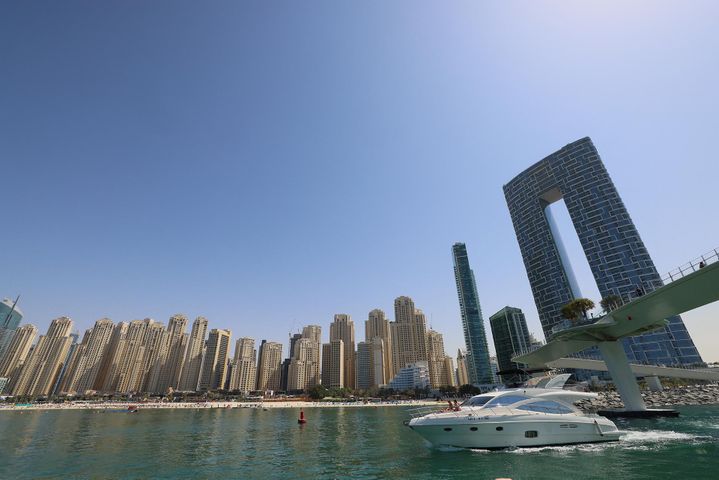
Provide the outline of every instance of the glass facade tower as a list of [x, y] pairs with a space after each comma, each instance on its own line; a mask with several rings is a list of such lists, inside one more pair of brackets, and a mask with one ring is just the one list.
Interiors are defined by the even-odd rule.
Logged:
[[469, 263], [466, 247], [464, 243], [455, 243], [452, 248], [455, 277], [458, 295], [467, 354], [466, 360], [469, 380], [473, 384], [491, 384], [494, 380], [490, 363], [488, 347], [479, 299], [474, 275]]
[[[577, 296], [576, 285], [571, 274], [571, 268], [561, 246], [558, 231], [547, 208], [552, 203], [563, 198], [600, 293], [604, 297], [611, 295], [627, 297], [639, 287], [645, 289], [662, 285], [661, 279], [650, 256], [590, 138], [586, 137], [568, 145], [528, 168], [504, 186], [504, 192], [544, 333], [547, 339], [553, 327], [563, 320], [559, 309]], [[702, 363], [701, 358], [681, 318], [673, 315], [665, 328], [638, 336], [628, 338], [623, 341], [626, 352], [631, 362], [672, 365]]]

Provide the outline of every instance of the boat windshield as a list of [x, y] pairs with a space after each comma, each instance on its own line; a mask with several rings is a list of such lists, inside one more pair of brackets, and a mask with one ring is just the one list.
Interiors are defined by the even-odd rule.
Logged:
[[529, 403], [517, 407], [518, 410], [523, 410], [543, 413], [560, 414], [566, 414], [573, 413], [573, 410], [567, 406], [555, 401], [547, 400], [542, 400]]
[[471, 398], [462, 403], [461, 405], [471, 407], [481, 406], [485, 404], [493, 398], [495, 397], [491, 395], [479, 395]]
[[528, 400], [529, 397], [522, 395], [513, 394], [511, 395], [505, 395], [496, 397], [491, 401], [487, 403], [486, 407], [495, 407], [506, 406], [514, 404], [521, 401]]

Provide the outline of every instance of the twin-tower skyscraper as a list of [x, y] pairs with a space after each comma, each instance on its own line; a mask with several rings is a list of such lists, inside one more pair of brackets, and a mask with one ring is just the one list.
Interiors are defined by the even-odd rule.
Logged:
[[[638, 289], [649, 290], [663, 285], [661, 278], [591, 139], [586, 137], [567, 145], [526, 169], [503, 187], [505, 196], [545, 337], [549, 337], [552, 328], [562, 321], [561, 307], [581, 295], [559, 233], [548, 207], [553, 203], [563, 199], [602, 298], [614, 295], [626, 298]], [[468, 369], [472, 383], [483, 383], [491, 377], [485, 332], [473, 273], [469, 266], [465, 244], [454, 244], [453, 249], [454, 267], [468, 358]], [[672, 316], [664, 329], [625, 339], [623, 345], [630, 361], [649, 364], [686, 365], [701, 363], [701, 358], [680, 316]]]

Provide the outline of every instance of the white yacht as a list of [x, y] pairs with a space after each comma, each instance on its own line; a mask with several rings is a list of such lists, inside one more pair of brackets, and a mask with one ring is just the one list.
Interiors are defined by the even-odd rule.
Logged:
[[597, 396], [592, 393], [565, 390], [561, 388], [523, 388], [491, 392], [472, 397], [457, 408], [439, 411], [415, 417], [407, 425], [435, 446], [445, 446], [465, 448], [494, 449], [517, 447], [532, 447], [615, 441], [619, 440], [620, 432], [611, 420], [595, 414], [584, 414], [572, 402]]

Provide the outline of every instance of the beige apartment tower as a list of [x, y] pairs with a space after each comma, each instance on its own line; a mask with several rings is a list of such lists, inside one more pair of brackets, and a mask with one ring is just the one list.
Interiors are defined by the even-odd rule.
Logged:
[[243, 337], [236, 341], [235, 353], [232, 365], [232, 372], [229, 389], [232, 391], [238, 390], [245, 394], [250, 392], [256, 390], [256, 382], [257, 374], [256, 361], [257, 353], [255, 349], [255, 340], [251, 338]]
[[70, 334], [73, 323], [69, 317], [60, 317], [52, 321], [47, 333], [39, 339], [37, 344], [27, 359], [12, 392], [13, 395], [47, 396], [51, 394], [68, 354], [72, 340]]
[[426, 319], [421, 310], [415, 308], [415, 304], [410, 297], [400, 296], [394, 301], [395, 315], [395, 321], [390, 323], [391, 335], [393, 376], [397, 374], [401, 369], [411, 364], [415, 364], [420, 361], [428, 362]]
[[279, 391], [281, 387], [281, 373], [282, 351], [282, 343], [270, 342], [263, 340], [260, 345], [258, 366], [257, 371], [257, 390], [265, 392], [268, 391]]
[[205, 317], [198, 316], [193, 323], [193, 324], [187, 347], [179, 386], [179, 390], [184, 391], [197, 391], [198, 384], [201, 371], [204, 349], [205, 338], [209, 321]]
[[227, 368], [231, 336], [230, 330], [212, 329], [209, 334], [205, 356], [199, 386], [199, 391], [207, 391], [223, 389], [227, 378]]
[[430, 383], [432, 388], [437, 388], [450, 385], [450, 379], [447, 377], [445, 365], [445, 354], [442, 334], [430, 329], [427, 333], [428, 363], [430, 378]]
[[37, 334], [37, 328], [33, 325], [27, 324], [17, 328], [10, 342], [0, 365], [0, 377], [4, 377], [9, 380], [5, 387], [4, 391], [11, 392], [30, 351], [33, 342]]
[[322, 359], [322, 385], [328, 388], [337, 388], [345, 386], [344, 381], [344, 368], [345, 364], [344, 343], [342, 340], [331, 340], [329, 343], [323, 344]]
[[384, 311], [380, 309], [375, 309], [369, 312], [368, 319], [365, 324], [365, 341], [370, 342], [377, 338], [381, 338], [383, 342], [383, 366], [384, 370], [383, 377], [385, 379], [377, 384], [381, 385], [389, 382], [393, 376], [392, 359], [392, 347], [390, 323], [386, 317]]
[[78, 362], [73, 371], [67, 371], [66, 375], [71, 378], [66, 387], [66, 391], [83, 394], [87, 391], [94, 390], [95, 381], [102, 365], [102, 361], [113, 332], [115, 326], [111, 319], [104, 318], [95, 322], [93, 327], [87, 336], [83, 339], [82, 348], [78, 347], [76, 351], [78, 354]]
[[335, 314], [334, 321], [330, 326], [330, 342], [340, 340], [343, 342], [343, 371], [344, 382], [341, 386], [353, 389], [356, 388], [355, 359], [355, 339], [354, 324], [349, 314]]

